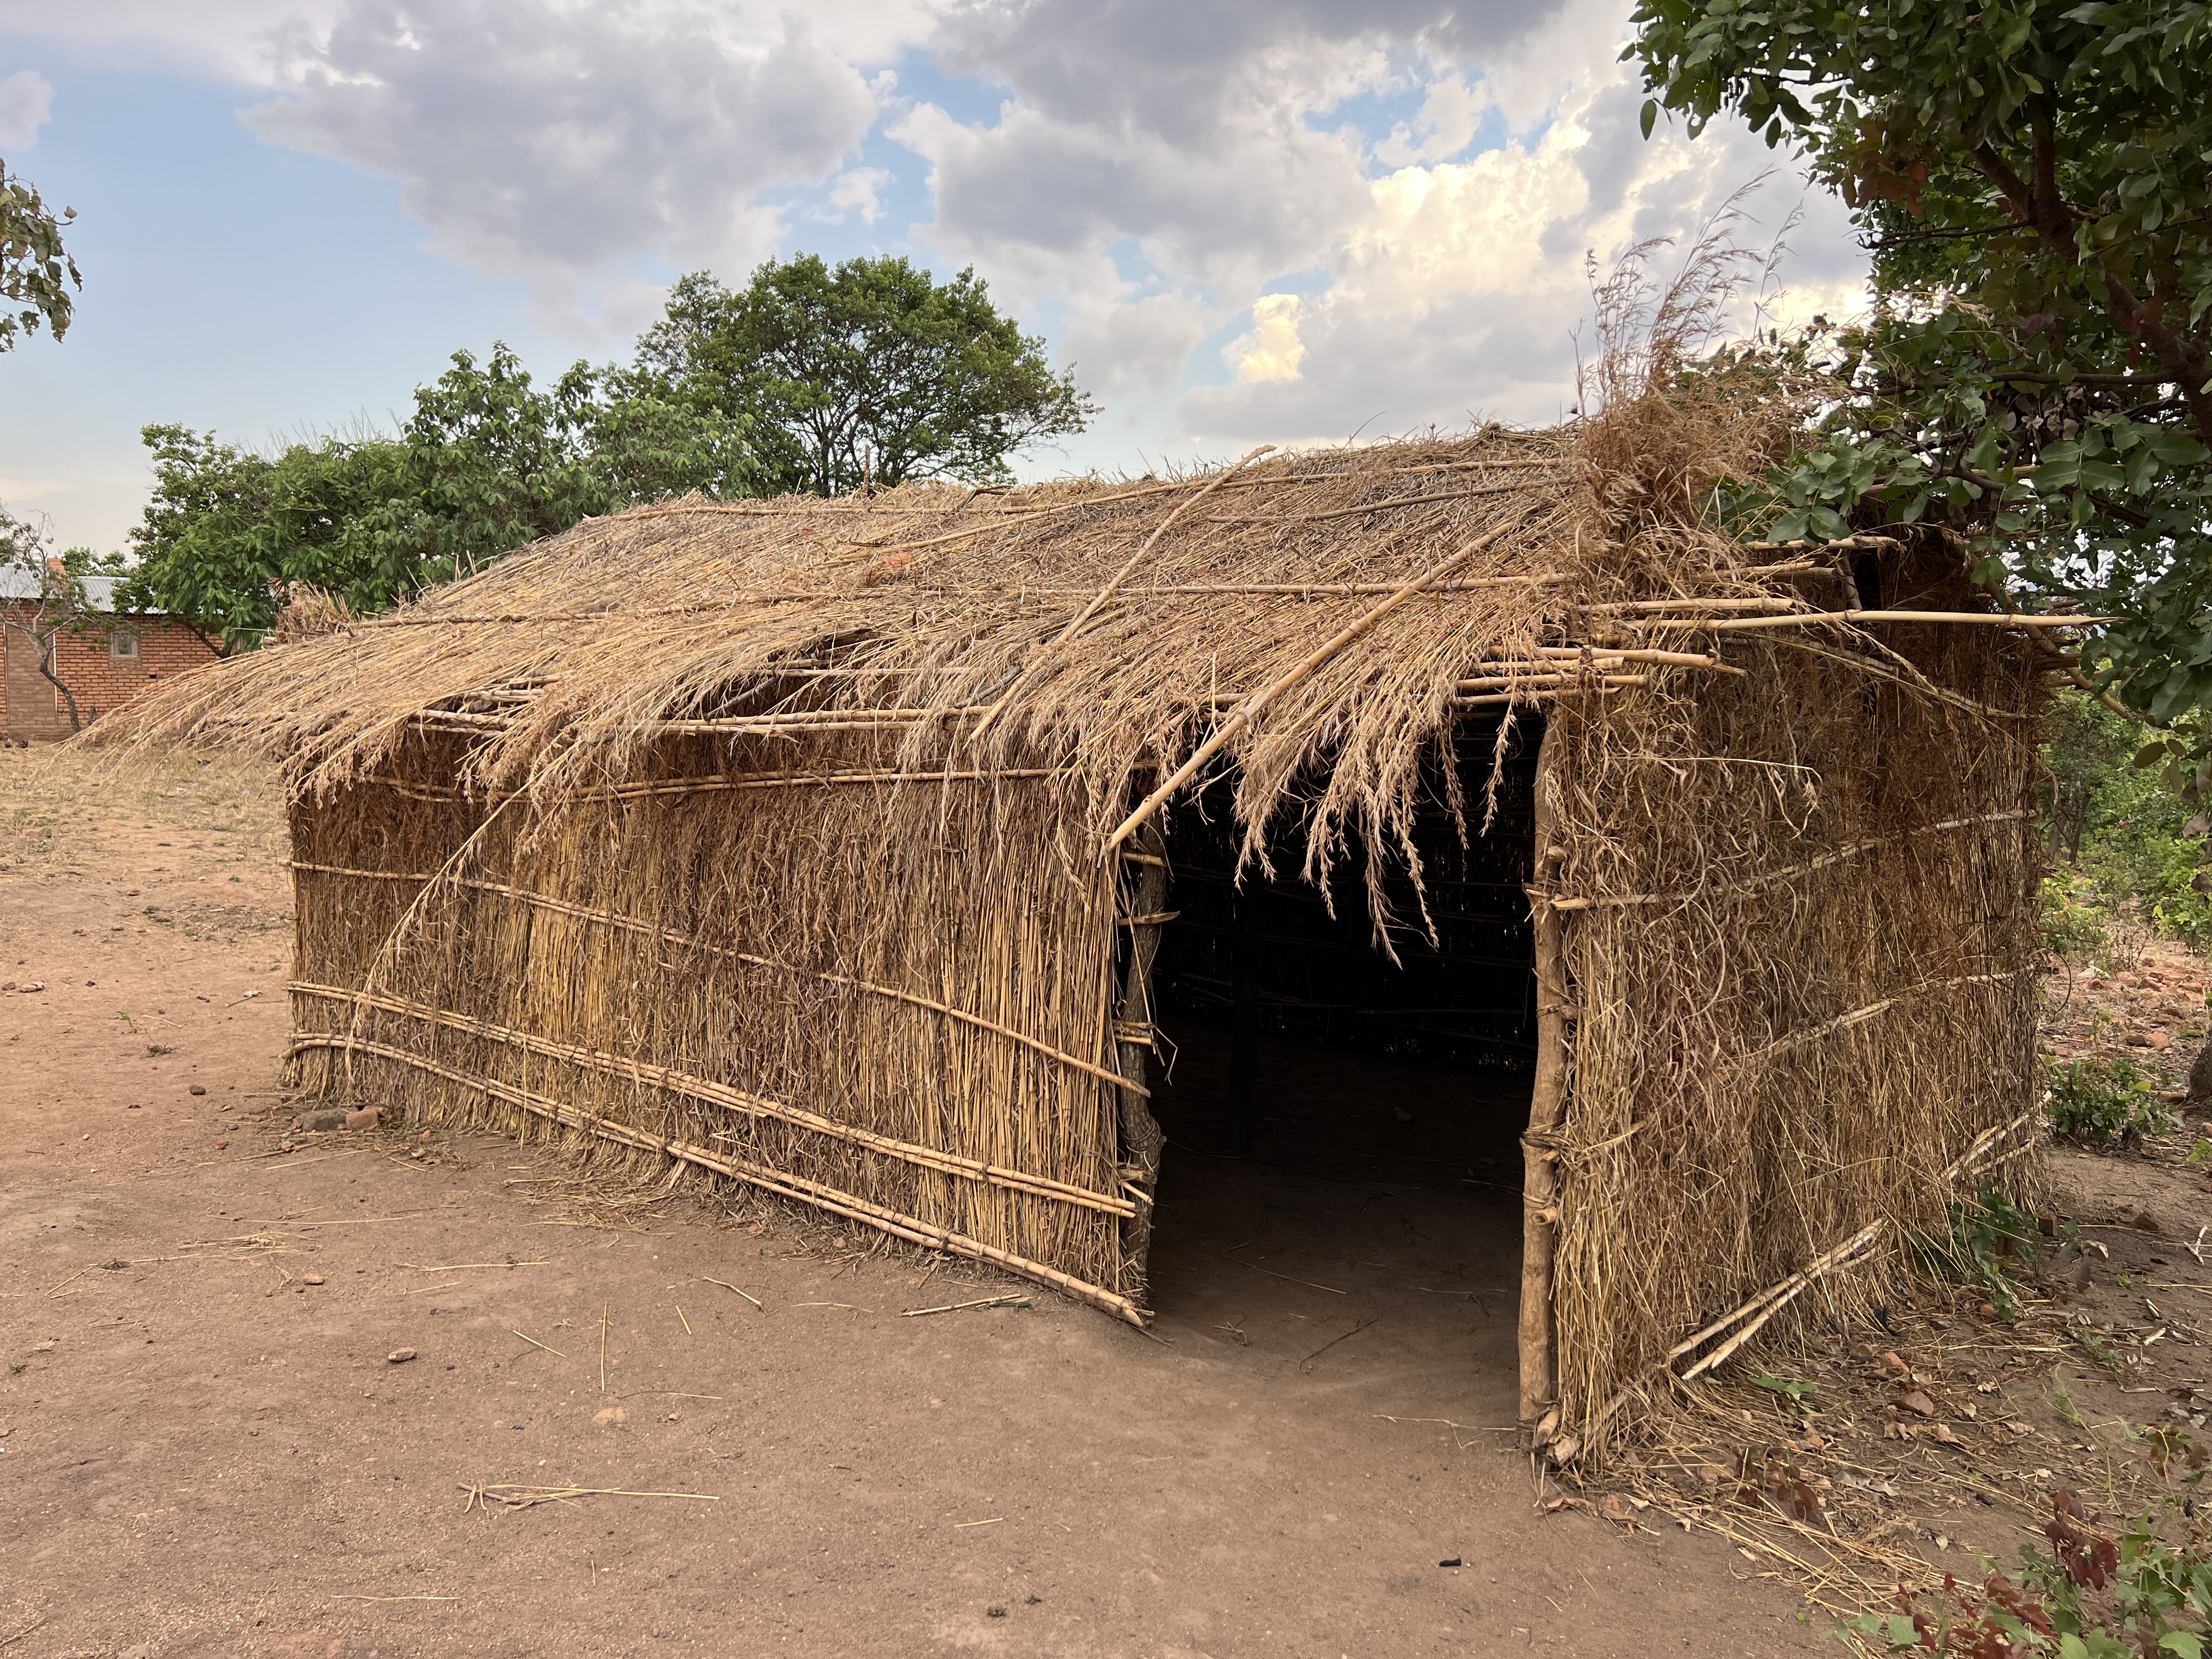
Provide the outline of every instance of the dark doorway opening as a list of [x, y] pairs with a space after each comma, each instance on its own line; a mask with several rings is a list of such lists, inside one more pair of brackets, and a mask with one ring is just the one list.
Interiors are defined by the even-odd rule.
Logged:
[[1437, 1386], [1512, 1396], [1522, 1218], [1520, 1135], [1526, 1126], [1534, 1053], [1533, 947], [1524, 890], [1533, 863], [1534, 771], [1540, 726], [1530, 720], [1509, 736], [1486, 834], [1497, 726], [1469, 726], [1454, 752], [1468, 837], [1462, 846], [1441, 766], [1425, 782], [1415, 837], [1431, 937], [1403, 855], [1384, 855], [1396, 962], [1377, 947], [1368, 902], [1366, 854], [1349, 850], [1332, 874], [1332, 907], [1303, 878], [1306, 825], [1290, 823], [1269, 841], [1275, 879], [1249, 868], [1237, 886], [1237, 830], [1202, 798], [1173, 814], [1165, 828], [1171, 880], [1153, 979], [1155, 1019], [1167, 1064], [1153, 1066], [1152, 1109], [1166, 1133], [1150, 1259], [1151, 1304], [1162, 1318], [1324, 1373], [1436, 1371]]

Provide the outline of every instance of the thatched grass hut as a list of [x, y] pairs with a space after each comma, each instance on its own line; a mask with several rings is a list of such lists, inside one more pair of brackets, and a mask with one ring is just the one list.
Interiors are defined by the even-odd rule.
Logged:
[[309, 1090], [396, 1102], [421, 1118], [538, 1133], [767, 1191], [917, 1243], [993, 1262], [1140, 1324], [1159, 1132], [1152, 1116], [1155, 952], [1213, 903], [1216, 963], [1231, 879], [1304, 886], [1363, 930], [1368, 983], [1424, 973], [1503, 1016], [1456, 1034], [1521, 1059], [1528, 1091], [1521, 1345], [1523, 1419], [1563, 1456], [1597, 1451], [1677, 1379], [1717, 1363], [1783, 1309], [1881, 1292], [1969, 1173], [2020, 1182], [2036, 1102], [2035, 758], [2049, 637], [1996, 615], [1935, 532], [1808, 547], [1741, 546], [1706, 527], [1715, 479], [1757, 465], [1773, 433], [1685, 380], [1572, 428], [1280, 456], [1190, 476], [984, 492], [921, 485], [849, 499], [667, 503], [586, 523], [405, 609], [230, 660], [174, 688], [128, 723], [137, 741], [246, 742], [283, 757], [292, 787], [297, 906], [292, 1072]]

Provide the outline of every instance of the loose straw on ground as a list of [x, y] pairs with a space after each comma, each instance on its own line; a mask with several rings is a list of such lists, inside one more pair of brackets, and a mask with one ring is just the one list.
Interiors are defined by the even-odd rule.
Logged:
[[475, 1484], [464, 1482], [458, 1485], [469, 1496], [464, 1508], [495, 1502], [520, 1510], [550, 1502], [566, 1502], [588, 1496], [614, 1496], [706, 1502], [722, 1502], [720, 1496], [666, 1491], [584, 1488], [577, 1486], [543, 1486], [511, 1484]]
[[901, 1317], [912, 1317], [978, 1309], [1008, 1307], [1030, 1308], [1032, 1304], [1031, 1299], [1025, 1297], [1009, 1295], [985, 1298], [957, 1304], [902, 1311]]

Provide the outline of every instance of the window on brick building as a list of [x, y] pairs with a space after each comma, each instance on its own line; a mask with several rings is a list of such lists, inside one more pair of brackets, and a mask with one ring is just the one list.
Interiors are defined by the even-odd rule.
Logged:
[[135, 659], [138, 655], [138, 640], [135, 634], [127, 630], [118, 630], [109, 635], [108, 644], [110, 658], [119, 659]]

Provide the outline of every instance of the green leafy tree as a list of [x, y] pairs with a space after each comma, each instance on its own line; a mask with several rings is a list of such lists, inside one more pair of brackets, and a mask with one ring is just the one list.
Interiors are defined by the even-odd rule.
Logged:
[[289, 582], [304, 582], [339, 593], [359, 613], [381, 610], [407, 596], [429, 576], [403, 539], [382, 532], [392, 520], [412, 514], [405, 448], [392, 439], [326, 437], [264, 456], [176, 425], [155, 425], [141, 433], [155, 465], [154, 493], [131, 538], [137, 559], [126, 589], [126, 602], [135, 608], [164, 611], [201, 631], [219, 650], [255, 642], [272, 623]]
[[665, 316], [640, 342], [639, 369], [694, 406], [750, 419], [769, 482], [777, 489], [827, 495], [939, 476], [980, 483], [1012, 481], [1008, 459], [1033, 444], [1081, 431], [1097, 409], [1068, 373], [1053, 374], [1041, 338], [1026, 336], [989, 301], [985, 283], [967, 269], [943, 284], [903, 258], [853, 258], [832, 269], [816, 256], [762, 264], [744, 290], [732, 293], [707, 271], [687, 275], [676, 284]]
[[540, 390], [504, 344], [482, 362], [460, 351], [439, 380], [417, 391], [414, 412], [398, 437], [325, 438], [262, 456], [173, 424], [143, 429], [156, 472], [154, 495], [131, 538], [138, 558], [127, 593], [132, 603], [180, 616], [231, 647], [255, 641], [272, 625], [290, 583], [305, 583], [340, 595], [356, 615], [372, 614], [588, 517], [693, 489], [720, 496], [747, 492], [753, 471], [744, 420], [670, 401], [623, 373], [576, 364], [549, 391]]
[[2121, 617], [2089, 647], [2100, 684], [2159, 722], [2212, 701], [2212, 101], [2203, 93], [2212, 55], [2212, 4], [2183, 0], [1640, 0], [1630, 55], [1643, 64], [1647, 134], [1662, 110], [1682, 113], [1693, 133], [1727, 112], [1807, 155], [1815, 178], [1848, 202], [1872, 252], [1877, 309], [1865, 323], [1823, 331], [1796, 349], [1834, 368], [1841, 393], [1793, 459], [1732, 507], [1778, 538], [1826, 538], [1877, 524], [1932, 520], [1958, 533], [1984, 580], [2033, 606], [2071, 600]]
[[30, 524], [0, 508], [0, 591], [9, 602], [0, 604], [0, 635], [14, 634], [40, 674], [53, 685], [64, 702], [72, 733], [80, 730], [88, 714], [77, 704], [74, 690], [58, 676], [54, 642], [63, 635], [104, 633], [105, 618], [93, 608], [85, 577], [94, 574], [115, 574], [121, 563], [116, 555], [97, 556], [76, 548], [58, 556], [52, 554], [50, 537], [43, 524]]
[[0, 162], [0, 352], [7, 351], [44, 324], [58, 342], [66, 334], [75, 308], [70, 288], [82, 289], [81, 274], [63, 245], [62, 228], [76, 216], [74, 209], [64, 207], [58, 216], [46, 206], [40, 192], [19, 175], [10, 179], [3, 161]]
[[465, 352], [454, 354], [453, 367], [434, 385], [417, 392], [416, 410], [402, 436], [413, 507], [391, 514], [376, 528], [441, 571], [464, 574], [521, 545], [568, 528], [583, 518], [693, 490], [720, 496], [747, 494], [753, 466], [745, 416], [699, 409], [662, 396], [636, 376], [577, 362], [548, 392], [537, 390], [512, 353], [501, 344], [481, 367]]

